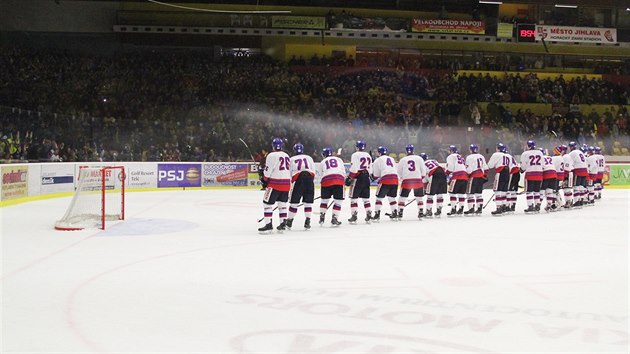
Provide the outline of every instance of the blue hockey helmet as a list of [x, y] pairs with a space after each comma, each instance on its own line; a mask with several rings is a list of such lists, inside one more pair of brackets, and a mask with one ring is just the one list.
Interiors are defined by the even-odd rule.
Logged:
[[554, 150], [554, 155], [558, 156], [562, 155], [563, 150], [563, 146], [561, 145], [559, 146], [554, 147], [553, 152]]
[[594, 147], [594, 151], [596, 154], [600, 154], [602, 150], [601, 149], [600, 147], [596, 146]]
[[588, 146], [588, 152], [591, 154], [593, 154], [595, 150], [594, 146]]
[[386, 155], [387, 153], [387, 147], [385, 146], [379, 146], [377, 150], [380, 155]]
[[580, 148], [580, 150], [584, 153], [586, 153], [588, 150], [588, 145], [586, 144], [582, 144]]
[[293, 147], [293, 149], [296, 154], [302, 154], [304, 152], [304, 148], [303, 144], [299, 143], [296, 143]]
[[496, 147], [499, 152], [501, 152], [505, 153], [507, 151], [507, 147], [502, 143], [497, 143], [497, 147]]
[[561, 145], [560, 146], [562, 152], [566, 152], [568, 148], [566, 147], [568, 146], [563, 144]]
[[407, 144], [405, 148], [406, 153], [410, 155], [414, 153], [414, 145], [412, 144]]
[[358, 140], [356, 143], [356, 148], [362, 151], [365, 150], [366, 146], [366, 145], [365, 141], [361, 140]]
[[472, 153], [476, 153], [480, 150], [479, 149], [478, 145], [473, 143], [474, 144], [470, 144], [469, 148], [471, 152]]
[[427, 159], [428, 161], [428, 155], [425, 153], [421, 153], [418, 155], [426, 161]]
[[533, 140], [528, 140], [526, 144], [529, 149], [531, 150], [535, 148], [536, 146], [536, 142]]
[[284, 143], [282, 139], [277, 137], [275, 138], [274, 138], [272, 142], [272, 146], [273, 150], [278, 151], [279, 151], [283, 150], [284, 146]]
[[322, 155], [323, 157], [327, 157], [332, 156], [333, 152], [333, 151], [331, 147], [326, 147], [322, 149]]
[[571, 151], [575, 150], [577, 147], [577, 143], [573, 141], [572, 141], [568, 143], [568, 149]]
[[458, 152], [458, 148], [454, 145], [450, 145], [449, 148], [449, 152], [452, 153], [456, 153]]

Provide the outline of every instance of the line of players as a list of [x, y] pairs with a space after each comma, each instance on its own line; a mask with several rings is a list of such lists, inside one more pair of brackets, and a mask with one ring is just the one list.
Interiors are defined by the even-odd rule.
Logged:
[[[356, 152], [352, 153], [350, 170], [347, 177], [343, 161], [334, 155], [331, 147], [323, 148], [319, 170], [321, 177], [320, 224], [324, 224], [327, 212], [332, 205], [331, 225], [340, 226], [339, 217], [344, 196], [344, 185], [349, 186], [351, 216], [348, 222], [354, 225], [358, 220], [359, 198], [363, 203], [366, 223], [380, 220], [382, 207], [386, 197], [391, 209], [389, 217], [395, 221], [402, 218], [407, 199], [413, 190], [414, 198], [409, 204], [416, 202], [418, 209], [418, 218], [440, 216], [448, 187], [451, 209], [446, 215], [481, 215], [484, 203], [482, 195], [483, 185], [488, 181], [487, 174], [491, 168], [496, 172], [493, 186], [496, 208], [491, 214], [496, 216], [515, 211], [520, 174], [524, 172], [527, 213], [539, 212], [544, 197], [547, 203], [545, 210], [556, 211], [564, 198], [564, 208], [594, 203], [595, 199], [601, 197], [601, 184], [605, 163], [599, 148], [582, 148], [590, 154], [586, 157], [573, 141], [567, 147], [562, 145], [554, 148], [554, 157], [545, 156], [543, 149], [537, 149], [534, 141], [527, 141], [527, 149], [521, 156], [521, 163], [517, 163], [504, 144], [498, 143], [495, 152], [487, 163], [476, 144], [470, 144], [470, 154], [464, 159], [454, 145], [450, 146], [446, 164], [442, 165], [425, 154], [414, 155], [414, 146], [410, 144], [405, 147], [407, 155], [397, 163], [387, 153], [387, 148], [381, 145], [377, 150], [379, 155], [373, 162], [364, 141], [359, 140], [356, 144]], [[263, 200], [265, 225], [257, 230], [261, 232], [272, 231], [273, 206], [277, 203], [281, 222], [277, 230], [291, 229], [300, 201], [304, 203], [305, 229], [310, 229], [314, 197], [315, 164], [312, 158], [304, 153], [304, 146], [299, 143], [294, 145], [295, 156], [289, 157], [283, 150], [284, 144], [281, 138], [275, 138], [272, 142], [273, 151], [267, 156], [261, 179], [265, 192]], [[378, 181], [374, 213], [370, 201], [370, 186], [373, 179]], [[426, 190], [426, 213], [423, 199]], [[398, 196], [398, 184], [402, 190]], [[469, 210], [463, 211], [466, 203]], [[559, 193], [561, 188], [563, 192], [563, 197]], [[433, 203], [436, 208], [433, 214]]]

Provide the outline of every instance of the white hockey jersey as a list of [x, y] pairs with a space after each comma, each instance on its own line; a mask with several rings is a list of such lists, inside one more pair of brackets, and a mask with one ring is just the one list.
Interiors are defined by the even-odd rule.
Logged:
[[594, 180], [599, 170], [597, 155], [593, 154], [594, 155], [591, 155], [586, 158], [587, 162], [587, 167], [588, 173]]
[[402, 158], [398, 163], [397, 171], [401, 181], [401, 189], [415, 189], [424, 187], [423, 179], [427, 176], [428, 172], [424, 159], [417, 155], [409, 155]]
[[487, 164], [489, 169], [490, 168], [494, 168], [496, 172], [496, 173], [500, 173], [503, 169], [509, 169], [510, 164], [511, 156], [508, 155], [502, 152], [496, 151], [498, 152], [493, 153], [493, 154]]
[[362, 151], [357, 151], [352, 154], [351, 158], [350, 177], [356, 178], [360, 171], [365, 171], [369, 174], [372, 174], [372, 159], [369, 153]]
[[598, 168], [597, 179], [602, 179], [606, 170], [606, 164], [604, 156], [601, 154], [596, 154], [597, 158]]
[[471, 178], [480, 178], [487, 174], [489, 168], [487, 164], [484, 156], [478, 153], [474, 153], [467, 156], [465, 164], [466, 166], [466, 171], [470, 179]]
[[287, 193], [290, 189], [291, 178], [290, 161], [290, 157], [284, 151], [275, 151], [268, 154], [266, 158], [264, 173], [264, 179], [267, 183], [268, 187], [281, 191], [286, 191]]
[[344, 162], [338, 157], [330, 156], [323, 159], [320, 163], [319, 167], [321, 178], [321, 186], [325, 187], [337, 185], [344, 185], [345, 177], [345, 169]]
[[466, 167], [465, 160], [460, 154], [456, 153], [452, 153], [447, 157], [446, 164], [446, 175], [452, 175], [451, 180], [468, 180], [468, 174], [466, 171]]
[[315, 164], [313, 159], [311, 156], [304, 154], [301, 154], [290, 157], [291, 164], [291, 168], [292, 182], [296, 181], [298, 177], [302, 172], [306, 172], [313, 176], [315, 175]]
[[398, 185], [398, 177], [395, 160], [391, 157], [386, 155], [382, 155], [377, 158], [374, 162], [372, 175], [380, 180], [377, 182], [380, 184], [393, 185]]
[[572, 173], [573, 171], [574, 176], [581, 176], [585, 177], [588, 175], [587, 164], [586, 159], [582, 151], [576, 149], [571, 151], [568, 155], [570, 156], [572, 163], [573, 168]]
[[572, 173], [573, 169], [573, 161], [571, 157], [567, 154], [562, 155], [562, 156], [564, 163], [565, 174], [568, 178], [568, 173]]
[[552, 161], [552, 162], [556, 171], [556, 178], [560, 181], [564, 180], [565, 178], [565, 164], [564, 157], [560, 155], [558, 155], [551, 157]]
[[556, 168], [551, 157], [546, 155], [543, 155], [543, 179], [548, 179], [557, 178], [557, 175]]
[[542, 181], [543, 177], [543, 164], [544, 162], [543, 157], [543, 153], [539, 150], [533, 149], [524, 151], [521, 155], [521, 168], [525, 173], [525, 179], [535, 181]]

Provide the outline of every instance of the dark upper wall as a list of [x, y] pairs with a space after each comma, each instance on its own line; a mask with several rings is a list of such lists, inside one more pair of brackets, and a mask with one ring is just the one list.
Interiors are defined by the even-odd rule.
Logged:
[[120, 4], [118, 1], [93, 1], [41, 0], [0, 0], [0, 31], [9, 32], [61, 32], [84, 33], [111, 33]]

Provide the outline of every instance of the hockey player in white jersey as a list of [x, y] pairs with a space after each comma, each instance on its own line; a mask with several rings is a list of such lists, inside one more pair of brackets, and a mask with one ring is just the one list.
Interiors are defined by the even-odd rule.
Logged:
[[598, 167], [598, 158], [595, 154], [593, 146], [589, 146], [587, 152], [587, 168], [588, 172], [587, 183], [588, 195], [586, 205], [593, 205], [595, 201], [595, 181], [596, 181], [599, 168]]
[[574, 181], [573, 185], [574, 205], [576, 207], [580, 207], [584, 205], [587, 197], [587, 188], [588, 166], [584, 154], [578, 147], [574, 141], [568, 143], [569, 154], [573, 167], [573, 175]]
[[541, 203], [544, 195], [546, 199], [545, 211], [555, 211], [557, 208], [557, 198], [556, 192], [558, 188], [558, 182], [556, 168], [551, 157], [546, 154], [543, 148], [540, 149], [543, 154], [543, 179], [541, 187], [541, 201], [538, 202]]
[[573, 185], [574, 181], [573, 168], [573, 162], [572, 158], [568, 155], [568, 147], [565, 145], [561, 145], [563, 155], [562, 155], [564, 163], [565, 175], [565, 179], [563, 185], [563, 193], [565, 200], [563, 208], [568, 209], [573, 207]]
[[466, 158], [466, 172], [468, 176], [467, 196], [468, 200], [468, 210], [463, 214], [468, 215], [476, 214], [481, 215], [482, 214], [483, 204], [483, 197], [482, 195], [484, 183], [488, 180], [487, 175], [489, 168], [483, 155], [479, 154], [479, 148], [477, 144], [471, 144], [469, 148], [471, 153]]
[[263, 198], [265, 226], [258, 229], [259, 232], [266, 233], [273, 230], [272, 221], [273, 207], [276, 202], [278, 203], [279, 217], [281, 222], [277, 229], [280, 231], [286, 230], [287, 207], [286, 206], [291, 183], [290, 162], [290, 158], [283, 150], [284, 144], [282, 138], [274, 138], [272, 142], [272, 147], [273, 151], [268, 154], [266, 158], [265, 166], [262, 183], [265, 188], [265, 193]]
[[[466, 196], [468, 180], [468, 175], [466, 171], [465, 159], [460, 155], [456, 146], [450, 144], [449, 149], [450, 154], [447, 158], [446, 163], [446, 172], [447, 176], [450, 176], [449, 188], [451, 207], [451, 211], [446, 214], [449, 216], [456, 215], [462, 215], [464, 210], [464, 205], [466, 200]], [[459, 210], [457, 207], [459, 202]]]
[[510, 163], [509, 167], [510, 171], [510, 178], [506, 200], [506, 212], [514, 213], [517, 200], [518, 191], [521, 175], [520, 177], [520, 173], [521, 169], [519, 164], [514, 157], [510, 154], [507, 146], [505, 146], [505, 152], [506, 156], [510, 158]]
[[375, 212], [372, 220], [379, 222], [380, 218], [380, 211], [382, 207], [383, 199], [387, 197], [390, 206], [392, 219], [397, 219], [397, 213], [396, 200], [398, 184], [398, 177], [395, 160], [391, 157], [387, 155], [387, 148], [384, 146], [379, 146], [377, 150], [379, 155], [374, 161], [372, 169], [373, 169], [372, 175], [373, 179], [378, 180], [378, 184], [376, 193]]
[[436, 160], [430, 159], [426, 153], [420, 153], [419, 156], [423, 158], [425, 162], [425, 166], [427, 169], [427, 174], [425, 178], [427, 199], [426, 212], [425, 216], [429, 217], [433, 217], [433, 208], [434, 198], [435, 196], [436, 209], [435, 216], [440, 217], [444, 200], [444, 196], [447, 192], [447, 178], [445, 170]]
[[319, 224], [323, 225], [325, 221], [325, 217], [328, 207], [328, 201], [332, 196], [334, 200], [331, 224], [336, 227], [342, 223], [338, 220], [344, 198], [344, 179], [345, 171], [344, 162], [339, 157], [333, 156], [332, 148], [327, 147], [322, 150], [322, 156], [324, 157], [319, 166], [321, 176], [321, 188], [320, 215]]
[[424, 207], [423, 203], [424, 189], [424, 183], [423, 181], [426, 177], [428, 172], [423, 158], [414, 154], [414, 145], [408, 144], [405, 148], [407, 155], [398, 162], [398, 174], [401, 180], [401, 190], [398, 202], [398, 218], [402, 218], [407, 197], [409, 196], [411, 191], [413, 191], [415, 200], [418, 208], [418, 218], [424, 217]]
[[305, 222], [303, 227], [307, 230], [311, 228], [310, 224], [312, 213], [312, 209], [314, 198], [314, 188], [315, 164], [311, 156], [304, 154], [304, 146], [300, 143], [296, 143], [293, 148], [295, 155], [290, 158], [291, 170], [291, 189], [289, 195], [289, 213], [286, 222], [287, 228], [291, 229], [294, 217], [297, 213], [300, 200], [304, 203]]
[[595, 199], [601, 199], [601, 194], [603, 187], [602, 181], [606, 170], [606, 162], [604, 157], [602, 153], [601, 147], [595, 145], [594, 152], [597, 157], [598, 171], [597, 176], [595, 182]]
[[505, 212], [507, 212], [507, 206], [506, 201], [510, 177], [510, 170], [509, 168], [511, 160], [511, 156], [509, 156], [505, 153], [506, 149], [505, 145], [502, 143], [497, 143], [496, 150], [490, 158], [487, 164], [489, 169], [495, 169], [495, 176], [493, 185], [493, 189], [495, 197], [496, 210], [491, 212], [491, 214], [496, 216], [501, 215]]
[[370, 199], [370, 176], [372, 173], [372, 159], [369, 153], [365, 151], [367, 144], [362, 140], [358, 140], [355, 146], [357, 151], [352, 154], [351, 159], [351, 165], [349, 175], [345, 181], [346, 185], [350, 186], [349, 192], [349, 196], [351, 200], [351, 217], [348, 221], [352, 224], [356, 223], [358, 215], [358, 199], [362, 197], [366, 215], [365, 220], [368, 224], [372, 217]]
[[562, 145], [554, 147], [554, 156], [551, 157], [552, 162], [556, 172], [556, 176], [558, 184], [555, 191], [556, 201], [556, 208], [561, 206], [560, 190], [563, 186], [566, 178], [565, 165], [563, 154], [564, 149]]
[[540, 198], [540, 193], [543, 176], [543, 162], [544, 164], [543, 154], [536, 147], [535, 141], [529, 140], [526, 144], [526, 150], [521, 155], [521, 169], [525, 174], [525, 183], [526, 197], [528, 208], [524, 211], [527, 213], [535, 212], [540, 210], [540, 205], [538, 202]]

